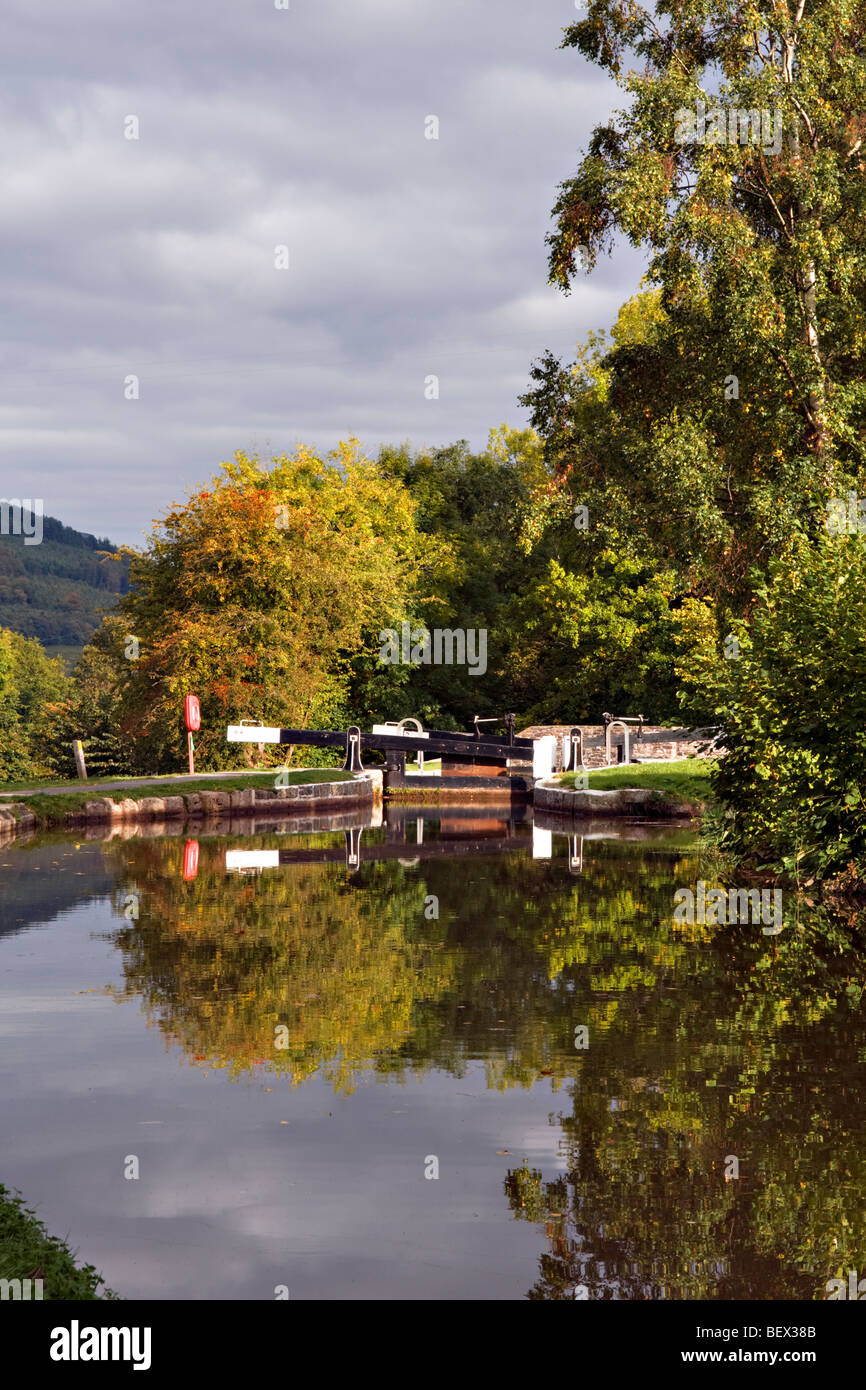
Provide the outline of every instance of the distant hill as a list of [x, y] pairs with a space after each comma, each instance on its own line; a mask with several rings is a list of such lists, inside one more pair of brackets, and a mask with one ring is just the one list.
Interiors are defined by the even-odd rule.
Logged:
[[128, 561], [109, 540], [75, 530], [48, 516], [43, 518], [43, 541], [37, 545], [25, 545], [23, 535], [0, 535], [0, 624], [27, 637], [36, 637], [51, 653], [73, 661], [100, 623], [100, 610], [112, 607], [119, 595], [128, 591]]

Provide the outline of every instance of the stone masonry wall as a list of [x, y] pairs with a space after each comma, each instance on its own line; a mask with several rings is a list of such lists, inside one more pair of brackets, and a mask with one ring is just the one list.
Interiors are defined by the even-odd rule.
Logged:
[[[520, 737], [537, 738], [552, 734], [557, 740], [557, 766], [562, 766], [563, 742], [567, 742], [573, 727], [580, 728], [583, 736], [583, 752], [584, 766], [590, 769], [607, 767], [603, 725], [534, 725], [519, 732]], [[703, 740], [672, 740], [668, 742], [646, 743], [632, 735], [631, 742], [631, 762], [640, 762], [649, 759], [668, 759], [672, 761], [693, 756], [698, 757], [705, 756]], [[644, 725], [644, 733], [655, 733], [664, 731], [665, 726]], [[617, 744], [622, 742], [622, 732], [618, 730], [614, 735], [613, 746], [615, 752]]]

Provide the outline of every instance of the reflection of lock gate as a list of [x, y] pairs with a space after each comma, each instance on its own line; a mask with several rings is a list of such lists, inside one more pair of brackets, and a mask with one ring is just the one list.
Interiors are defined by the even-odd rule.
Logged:
[[[529, 851], [534, 860], [552, 860], [567, 867], [569, 875], [580, 875], [584, 868], [585, 843], [651, 837], [654, 832], [643, 826], [621, 826], [614, 830], [577, 831], [559, 816], [545, 817], [523, 805], [487, 811], [477, 806], [405, 807], [393, 802], [386, 810], [385, 841], [364, 845], [361, 836], [367, 825], [356, 812], [343, 817], [324, 816], [322, 828], [337, 833], [342, 829], [346, 847], [334, 845], [272, 849], [233, 849], [225, 851], [225, 870], [243, 875], [257, 875], [266, 870], [301, 864], [344, 864], [349, 872], [357, 872], [362, 865], [389, 860], [411, 867], [427, 861]], [[566, 855], [554, 850], [554, 841], [566, 840]], [[425, 827], [432, 822], [438, 832], [435, 838], [428, 837]], [[414, 840], [407, 836], [407, 826], [414, 826]]]

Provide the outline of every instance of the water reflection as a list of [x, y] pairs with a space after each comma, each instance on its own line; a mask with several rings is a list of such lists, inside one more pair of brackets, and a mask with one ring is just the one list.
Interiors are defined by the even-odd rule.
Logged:
[[863, 934], [860, 919], [792, 904], [781, 933], [768, 938], [759, 927], [677, 922], [672, 894], [700, 875], [694, 833], [643, 826], [573, 826], [484, 806], [447, 811], [389, 807], [382, 826], [351, 815], [296, 831], [297, 821], [256, 827], [254, 840], [201, 831], [195, 875], [184, 875], [186, 836], [109, 838], [101, 846], [100, 872], [111, 880], [116, 921], [107, 938], [123, 963], [117, 997], [143, 1000], [147, 1020], [195, 1068], [297, 1087], [323, 1075], [335, 1095], [354, 1096], [362, 1083], [436, 1075], [458, 1079], [479, 1066], [491, 1094], [545, 1088], [560, 1153], [559, 1166], [547, 1173], [522, 1152], [489, 1173], [501, 1194], [503, 1219], [534, 1226], [542, 1253], [526, 1281], [529, 1298], [824, 1298], [826, 1280], [866, 1266]]

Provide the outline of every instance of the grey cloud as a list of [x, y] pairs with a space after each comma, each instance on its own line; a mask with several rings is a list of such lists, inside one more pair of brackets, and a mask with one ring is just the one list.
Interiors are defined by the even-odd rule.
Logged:
[[[546, 284], [545, 234], [557, 182], [572, 174], [591, 128], [622, 100], [598, 72], [557, 45], [575, 10], [563, 0], [524, 1], [292, 0], [290, 11], [275, 11], [272, 0], [118, 6], [110, 0], [39, 5], [20, 0], [7, 8], [11, 80], [3, 99], [0, 240], [5, 341], [0, 353], [0, 492], [43, 496], [46, 511], [85, 529], [133, 542], [163, 508], [240, 447], [282, 451], [302, 439], [327, 449], [352, 432], [371, 450], [386, 439], [438, 445], [463, 436], [480, 448], [493, 424], [526, 421], [515, 397], [526, 385], [531, 359], [548, 347], [566, 355], [589, 328], [606, 326], [641, 277], [642, 258], [624, 246], [566, 299]], [[140, 400], [123, 400], [123, 380], [130, 372], [140, 376]], [[440, 400], [424, 400], [424, 377], [440, 376]], [[139, 117], [140, 140], [123, 139], [124, 117]], [[423, 138], [428, 113], [441, 119], [439, 141]], [[274, 269], [274, 247], [289, 246], [290, 270]]]

